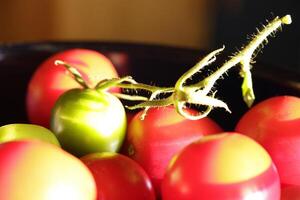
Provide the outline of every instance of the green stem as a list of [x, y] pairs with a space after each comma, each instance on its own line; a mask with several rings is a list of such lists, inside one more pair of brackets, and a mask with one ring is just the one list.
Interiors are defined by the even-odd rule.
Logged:
[[253, 37], [253, 40], [245, 47], [233, 57], [228, 61], [223, 64], [220, 68], [211, 75], [203, 80], [195, 84], [190, 86], [190, 88], [197, 88], [205, 86], [203, 90], [204, 94], [208, 94], [211, 90], [217, 80], [225, 73], [231, 68], [241, 62], [241, 69], [244, 76], [244, 81], [242, 85], [242, 91], [244, 100], [249, 107], [253, 102], [255, 97], [254, 96], [251, 74], [250, 69], [250, 63], [253, 55], [255, 51], [267, 38], [270, 35], [280, 28], [282, 24], [291, 24], [291, 18], [289, 14], [285, 16], [281, 18], [277, 17], [273, 20], [266, 26], [264, 27], [262, 31], [258, 31], [257, 35]]
[[[218, 79], [230, 69], [238, 64], [242, 67], [240, 73], [243, 78], [242, 89], [242, 93], [244, 100], [248, 106], [251, 106], [255, 98], [253, 90], [253, 86], [251, 74], [251, 63], [255, 52], [262, 45], [264, 41], [267, 42], [267, 37], [277, 30], [284, 24], [290, 24], [292, 21], [290, 15], [287, 15], [281, 18], [276, 17], [275, 19], [270, 22], [252, 38], [248, 45], [243, 48], [226, 62], [211, 75], [196, 83], [191, 85], [186, 85], [186, 81], [191, 78], [202, 69], [216, 60], [216, 55], [223, 51], [225, 47], [223, 47], [212, 52], [207, 55], [193, 67], [181, 76], [176, 82], [174, 87], [161, 87], [146, 85], [148, 84], [138, 83], [129, 76], [101, 81], [96, 87], [97, 90], [106, 90], [112, 87], [118, 87], [123, 89], [134, 90], [138, 95], [135, 95], [115, 93], [114, 95], [121, 99], [136, 101], [144, 101], [132, 106], [126, 106], [127, 108], [132, 109], [145, 108], [144, 112], [141, 117], [143, 118], [150, 107], [159, 107], [171, 105], [174, 105], [178, 113], [187, 118], [193, 120], [200, 119], [208, 115], [214, 107], [220, 107], [226, 109], [229, 113], [230, 111], [227, 104], [215, 97], [216, 91], [212, 91], [214, 85]], [[54, 63], [64, 65], [74, 76], [76, 81], [85, 88], [88, 88], [81, 75], [76, 69], [61, 61], [57, 61]], [[184, 110], [188, 104], [207, 106], [205, 110], [194, 115], [190, 114]], [[149, 92], [151, 93], [149, 98], [138, 94], [140, 90]]]
[[89, 88], [79, 71], [77, 69], [65, 62], [60, 60], [56, 60], [55, 63], [55, 65], [62, 65], [73, 75], [76, 82], [80, 84], [83, 88]]
[[201, 69], [210, 64], [216, 60], [216, 57], [214, 57], [224, 49], [224, 47], [219, 49], [218, 49], [210, 53], [201, 60], [193, 67], [183, 74], [177, 81], [175, 85], [175, 88], [179, 90], [182, 89], [183, 86], [186, 80], [190, 78], [195, 74], [201, 70]]

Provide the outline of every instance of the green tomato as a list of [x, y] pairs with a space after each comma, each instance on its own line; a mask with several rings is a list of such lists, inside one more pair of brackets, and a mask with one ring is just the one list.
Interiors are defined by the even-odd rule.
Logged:
[[0, 143], [17, 140], [28, 140], [26, 139], [34, 140], [38, 140], [46, 142], [53, 144], [57, 146], [61, 146], [60, 145], [56, 137], [50, 130], [39, 125], [15, 123], [16, 124], [8, 124], [0, 127]]
[[73, 89], [66, 92], [58, 99], [52, 111], [50, 127], [56, 135], [63, 148], [67, 151], [77, 156], [82, 156], [90, 153], [99, 152], [117, 152], [120, 148], [125, 137], [127, 120], [126, 119], [126, 114], [123, 105], [119, 99], [110, 93], [86, 88], [88, 89]]

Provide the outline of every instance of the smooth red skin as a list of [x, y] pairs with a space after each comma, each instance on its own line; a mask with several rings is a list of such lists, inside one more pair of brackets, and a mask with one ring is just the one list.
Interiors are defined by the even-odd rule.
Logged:
[[[237, 124], [235, 129], [236, 131], [251, 137], [257, 141], [267, 150], [274, 162], [278, 170], [281, 182], [284, 186], [285, 184], [289, 185], [300, 186], [300, 161], [299, 157], [300, 153], [300, 98], [291, 96], [280, 96], [276, 97], [273, 97], [259, 103], [253, 107], [241, 117], [240, 121]], [[294, 113], [298, 111], [298, 117], [291, 117], [290, 119], [289, 115]]]
[[[162, 200], [194, 200], [198, 199], [217, 200], [236, 200], [245, 199], [250, 192], [255, 192], [264, 193], [264, 200], [279, 200], [280, 196], [280, 186], [279, 177], [274, 164], [273, 164], [263, 173], [251, 179], [233, 183], [223, 183], [213, 182], [209, 183], [205, 181], [205, 176], [208, 176], [207, 173], [213, 173], [213, 171], [207, 171], [209, 163], [215, 158], [210, 157], [211, 152], [216, 151], [217, 143], [223, 141], [217, 141], [202, 143], [195, 142], [187, 146], [179, 153], [174, 161], [169, 166], [162, 183]], [[171, 180], [176, 173], [179, 178]], [[255, 168], [254, 164], [252, 168]], [[253, 197], [249, 199], [255, 199]]]
[[155, 193], [152, 185], [150, 179], [142, 167], [137, 163], [131, 159], [123, 155], [116, 153], [93, 153], [95, 154], [90, 154], [83, 157], [81, 159], [91, 171], [94, 177], [97, 186], [98, 200], [123, 200], [127, 199], [134, 200], [155, 200]]
[[300, 198], [300, 186], [292, 186], [284, 185], [283, 187], [282, 185], [281, 192], [281, 200], [299, 200]]
[[[153, 108], [149, 109], [144, 120], [140, 120], [140, 116], [142, 111], [136, 114], [129, 125], [127, 134], [122, 152], [130, 157], [142, 166], [150, 177], [155, 189], [157, 196], [160, 196], [160, 186], [166, 169], [172, 157], [185, 146], [205, 135], [222, 132], [222, 128], [215, 122], [209, 118], [205, 118], [195, 121], [186, 119], [178, 114], [173, 107], [165, 107], [163, 108]], [[166, 121], [173, 117], [181, 119], [181, 121], [167, 125], [156, 125], [162, 120]]]
[[[73, 79], [71, 74], [62, 66], [55, 66], [54, 62], [57, 60], [61, 60], [73, 66], [82, 74], [84, 79], [90, 87], [94, 87], [98, 82], [106, 78], [118, 77], [117, 71], [109, 59], [97, 51], [85, 49], [72, 49], [60, 52], [53, 55], [44, 61], [36, 70], [32, 76], [28, 86], [26, 101], [27, 114], [30, 122], [36, 124], [49, 128], [50, 126], [50, 113], [56, 101], [61, 94], [70, 89], [82, 87]], [[97, 62], [99, 66], [92, 66], [94, 62]]]

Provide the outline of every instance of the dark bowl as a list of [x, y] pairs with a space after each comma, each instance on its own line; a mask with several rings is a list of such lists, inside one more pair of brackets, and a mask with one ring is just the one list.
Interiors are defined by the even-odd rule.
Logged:
[[[43, 60], [56, 52], [72, 48], [84, 48], [93, 49], [103, 53], [110, 58], [121, 75], [132, 75], [137, 81], [153, 85], [164, 86], [172, 86], [175, 82], [182, 74], [196, 63], [207, 51], [196, 49], [192, 49], [164, 46], [145, 44], [98, 42], [42, 42], [38, 43], [9, 44], [4, 44], [0, 45], [0, 72], [1, 76], [0, 83], [1, 99], [0, 108], [1, 112], [0, 119], [0, 125], [11, 123], [28, 123], [25, 108], [25, 98], [27, 85], [33, 72]], [[291, 95], [300, 96], [300, 85], [299, 74], [285, 70], [287, 69], [273, 67], [263, 63], [257, 62], [252, 70], [253, 74], [254, 88], [256, 99], [255, 103], [272, 96], [281, 95]], [[242, 99], [240, 87], [242, 79], [240, 78], [237, 66], [216, 83], [217, 96], [226, 102], [231, 110], [232, 114], [227, 113], [222, 109], [214, 109], [209, 116], [217, 121], [225, 130], [232, 130], [238, 119], [248, 108]], [[228, 58], [225, 53], [217, 57], [218, 61], [213, 65], [218, 66]], [[263, 54], [259, 56], [263, 57]]]

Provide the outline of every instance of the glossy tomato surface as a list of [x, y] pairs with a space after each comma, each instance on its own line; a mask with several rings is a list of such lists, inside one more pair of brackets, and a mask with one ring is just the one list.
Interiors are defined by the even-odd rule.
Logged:
[[56, 137], [53, 132], [46, 128], [42, 126], [31, 124], [19, 124], [15, 123], [17, 124], [8, 124], [0, 127], [0, 143], [17, 140], [23, 140], [27, 139], [32, 140], [38, 140], [46, 142], [48, 142], [55, 145], [60, 146], [60, 145]]
[[55, 66], [54, 62], [57, 60], [61, 60], [76, 68], [82, 75], [89, 87], [93, 88], [101, 80], [108, 78], [118, 77], [118, 75], [115, 68], [109, 59], [97, 51], [86, 49], [71, 49], [60, 52], [53, 55], [39, 65], [33, 74], [28, 85], [26, 101], [27, 113], [30, 123], [36, 124], [44, 126], [48, 128], [50, 121], [50, 114], [55, 102], [61, 94], [70, 89], [81, 87], [66, 70], [63, 66]]
[[87, 155], [81, 158], [81, 159], [87, 166], [91, 171], [94, 176], [97, 186], [98, 196], [97, 200], [155, 200], [155, 193], [151, 183], [150, 179], [142, 167], [137, 163], [131, 159], [123, 155], [116, 153], [110, 153], [106, 152], [104, 153], [96, 153]]
[[276, 97], [269, 98], [259, 103], [244, 114], [236, 126], [236, 131], [237, 131], [251, 137], [260, 143], [268, 152], [272, 158], [278, 170], [282, 185], [289, 185], [300, 186], [300, 161], [299, 157], [300, 153], [300, 98], [293, 96], [278, 96]]
[[77, 156], [82, 156], [90, 153], [99, 152], [114, 152], [118, 151], [123, 143], [125, 137], [127, 124], [125, 110], [120, 100], [108, 92], [102, 91], [97, 91], [93, 89], [73, 89], [68, 91], [61, 96], [56, 103], [51, 116], [51, 129], [57, 137], [63, 148], [69, 152]]
[[[195, 121], [186, 119], [177, 113], [174, 107], [166, 107], [162, 108], [150, 108], [144, 120], [139, 119], [143, 111], [136, 114], [132, 119], [129, 125], [125, 143], [123, 150], [124, 153], [139, 163], [146, 171], [149, 175], [156, 190], [158, 197], [160, 192], [160, 185], [167, 166], [172, 157], [176, 153], [188, 144], [200, 138], [205, 135], [210, 134], [217, 133], [222, 131], [221, 127], [211, 119], [207, 118]], [[194, 112], [191, 109], [190, 112]]]
[[25, 141], [13, 141], [0, 144], [0, 200], [20, 200], [24, 199], [37, 200], [64, 200], [68, 199], [77, 200], [94, 200], [96, 197], [96, 185], [93, 176], [89, 170], [79, 159], [64, 151], [60, 148], [51, 144], [35, 141]]
[[224, 133], [221, 134], [205, 136], [199, 140], [189, 145], [176, 155], [170, 164], [162, 183], [162, 200], [194, 200], [198, 199], [217, 200], [237, 200], [244, 199], [267, 200], [280, 200], [280, 187], [279, 176], [275, 167], [270, 157], [263, 147], [252, 139], [241, 134], [235, 133]]

